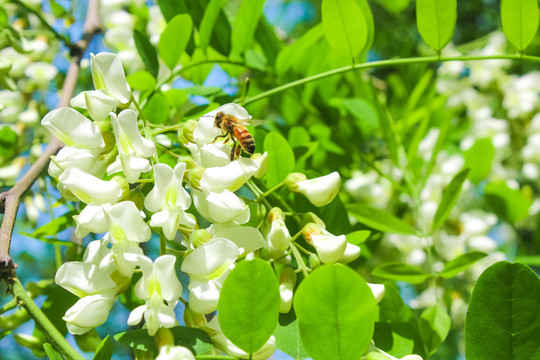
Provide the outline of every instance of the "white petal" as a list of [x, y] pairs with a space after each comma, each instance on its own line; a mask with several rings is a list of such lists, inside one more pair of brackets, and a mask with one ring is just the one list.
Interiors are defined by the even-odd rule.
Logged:
[[212, 192], [208, 193], [196, 190], [192, 190], [193, 200], [196, 208], [203, 217], [212, 222], [220, 223], [234, 221], [237, 223], [246, 223], [249, 219], [249, 207], [239, 198], [235, 194], [228, 190], [224, 190], [219, 193]]
[[44, 117], [41, 124], [68, 146], [76, 145], [80, 148], [94, 150], [98, 152], [104, 148], [105, 144], [100, 131], [97, 125], [72, 108], [63, 107], [58, 109], [53, 110]]
[[69, 168], [59, 177], [59, 181], [64, 187], [70, 191], [80, 200], [88, 204], [94, 202], [95, 204], [114, 203], [120, 199], [122, 195], [122, 190], [119, 184], [114, 181], [105, 181], [85, 172], [85, 171], [75, 168]]
[[108, 213], [110, 219], [111, 227], [110, 234], [113, 242], [125, 241], [144, 242], [149, 240], [151, 236], [151, 231], [150, 229], [143, 219], [140, 212], [132, 201], [123, 201], [111, 207]]
[[343, 255], [346, 248], [346, 237], [343, 235], [337, 236], [331, 235], [312, 235], [312, 244], [315, 248], [320, 259], [322, 263], [329, 264], [337, 262]]
[[297, 191], [305, 195], [311, 203], [319, 207], [326, 205], [333, 200], [339, 191], [341, 181], [339, 173], [333, 172], [331, 174], [313, 179], [301, 181], [297, 185]]
[[111, 53], [100, 53], [96, 55], [91, 54], [91, 70], [94, 84], [96, 89], [102, 89], [107, 91], [107, 93], [123, 104], [129, 103], [131, 96], [131, 91], [127, 82], [123, 68], [119, 58], [115, 55]]
[[109, 295], [95, 295], [87, 296], [81, 299], [67, 311], [63, 319], [67, 322], [79, 328], [94, 328], [103, 324], [107, 319], [110, 310], [115, 302], [116, 296], [108, 294]]
[[[221, 274], [225, 272], [228, 267], [233, 263], [240, 254], [238, 246], [231, 241], [226, 239], [219, 238], [211, 241], [200, 246], [186, 256], [182, 264], [181, 269], [182, 271], [191, 275], [200, 276], [208, 276], [213, 275], [215, 279]], [[219, 274], [214, 273], [219, 272]]]
[[248, 253], [253, 252], [265, 246], [265, 242], [262, 235], [259, 230], [253, 227], [247, 226], [231, 226], [233, 227], [224, 228], [217, 230], [214, 235], [214, 238], [222, 238], [227, 239], [233, 242], [240, 248], [244, 249], [244, 253]]
[[201, 187], [208, 191], [219, 192], [225, 189], [232, 191], [238, 190], [259, 168], [258, 164], [253, 160], [246, 158], [240, 158], [231, 162], [225, 166], [207, 168], [203, 174], [200, 183]]
[[105, 212], [109, 209], [110, 205], [106, 204], [104, 205], [100, 205], [88, 204], [81, 212], [80, 214], [73, 217], [77, 225], [76, 230], [76, 236], [80, 238], [85, 237], [89, 232], [98, 233], [103, 233], [108, 231], [109, 227], [108, 218]]
[[56, 283], [79, 297], [106, 292], [115, 291], [117, 286], [115, 282], [111, 279], [107, 273], [94, 264], [79, 262], [66, 262], [57, 271], [55, 278]]

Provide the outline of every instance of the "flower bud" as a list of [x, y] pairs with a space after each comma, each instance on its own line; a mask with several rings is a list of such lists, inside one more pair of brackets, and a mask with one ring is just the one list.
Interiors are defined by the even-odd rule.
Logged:
[[212, 236], [206, 229], [200, 229], [192, 232], [190, 239], [192, 244], [194, 248], [196, 248], [206, 243], [211, 240]]
[[191, 169], [189, 172], [189, 182], [190, 186], [196, 189], [200, 189], [200, 182], [204, 173], [206, 169], [202, 167], [196, 167], [198, 168]]
[[321, 234], [311, 235], [311, 238], [309, 242], [316, 250], [318, 256], [322, 263], [327, 264], [334, 263], [338, 261], [343, 257], [346, 247], [347, 243], [345, 235], [336, 236], [324, 230], [323, 230]]
[[297, 276], [293, 269], [287, 267], [282, 270], [280, 277], [280, 281], [279, 290], [281, 300], [280, 304], [280, 308], [279, 312], [284, 314], [289, 312], [291, 308], [293, 299], [293, 291], [297, 280]]
[[268, 221], [271, 223], [275, 221], [276, 220], [282, 220], [282, 222], [285, 218], [285, 217], [282, 210], [280, 208], [276, 207], [275, 207], [271, 209], [268, 214]]
[[311, 269], [313, 270], [320, 266], [321, 264], [321, 262], [319, 258], [316, 254], [312, 253], [309, 257], [309, 264]]
[[160, 348], [160, 351], [156, 359], [157, 360], [195, 360], [195, 357], [191, 351], [187, 348], [183, 346], [176, 346], [172, 345], [167, 345]]
[[314, 213], [313, 212], [309, 212], [304, 214], [303, 213], [301, 220], [302, 220], [302, 224], [314, 223], [318, 225], [323, 229], [327, 228], [323, 220]]
[[162, 346], [170, 345], [174, 345], [174, 337], [171, 331], [168, 328], [160, 327], [154, 337], [154, 341], [156, 345], [156, 346], [159, 350]]
[[199, 327], [203, 326], [207, 324], [207, 321], [204, 315], [193, 311], [188, 305], [185, 309], [183, 317], [185, 323], [187, 327]]
[[30, 335], [21, 333], [14, 333], [12, 334], [16, 342], [20, 345], [27, 348], [35, 350], [43, 350], [43, 339]]
[[[187, 163], [186, 164], [186, 170], [190, 170], [197, 167], [197, 165], [196, 163], [191, 156], [180, 156], [178, 159], [179, 164], [181, 162]], [[187, 181], [188, 181], [188, 175], [187, 171], [184, 175], [184, 180]]]
[[329, 204], [336, 196], [338, 194], [341, 183], [340, 173], [334, 172], [328, 175], [308, 180], [301, 181], [296, 183], [295, 190], [290, 190], [304, 194], [313, 205], [320, 207]]
[[198, 121], [193, 119], [191, 119], [182, 124], [178, 131], [178, 140], [181, 145], [185, 146], [189, 143], [193, 143], [194, 141], [193, 133], [197, 127]]
[[127, 104], [131, 98], [131, 90], [126, 80], [125, 74], [120, 59], [115, 54], [102, 52], [96, 55], [91, 54], [91, 71], [93, 80], [96, 90], [102, 89], [109, 95], [123, 104]]
[[311, 244], [312, 238], [313, 236], [322, 234], [322, 230], [320, 226], [318, 224], [314, 223], [307, 223], [302, 230], [302, 234], [306, 241]]
[[63, 318], [67, 323], [68, 330], [73, 334], [83, 334], [98, 326], [102, 325], [107, 319], [109, 312], [113, 305], [116, 297], [108, 295], [91, 295], [83, 297], [78, 301], [68, 310]]
[[361, 248], [358, 246], [347, 242], [345, 250], [342, 256], [341, 257], [338, 261], [341, 263], [348, 263], [355, 260], [359, 257], [361, 252]]
[[285, 185], [293, 192], [297, 192], [297, 185], [298, 183], [306, 180], [307, 178], [305, 174], [297, 172], [293, 172], [293, 173], [288, 174], [285, 180]]

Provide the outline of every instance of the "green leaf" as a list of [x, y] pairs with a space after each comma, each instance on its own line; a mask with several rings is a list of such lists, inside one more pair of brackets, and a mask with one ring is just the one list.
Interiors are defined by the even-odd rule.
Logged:
[[373, 129], [377, 128], [379, 124], [379, 119], [377, 113], [371, 104], [367, 101], [363, 99], [359, 98], [355, 98], [351, 99], [341, 99], [341, 103], [342, 103], [349, 113], [359, 120], [360, 120], [359, 125], [363, 132], [367, 133], [371, 133]]
[[455, 276], [465, 270], [480, 259], [481, 259], [488, 255], [479, 251], [473, 251], [466, 253], [459, 256], [445, 264], [444, 268], [439, 275], [444, 278], [450, 278]]
[[449, 333], [451, 322], [450, 317], [442, 306], [438, 305], [434, 305], [424, 310], [420, 317], [419, 326], [420, 334], [427, 351], [430, 354], [434, 353], [438, 346], [442, 343]]
[[344, 205], [339, 196], [335, 196], [337, 197], [325, 206], [316, 209], [316, 211], [319, 215], [325, 222], [327, 230], [332, 233], [337, 234], [343, 234], [347, 233], [351, 230], [351, 226], [347, 211]]
[[0, 161], [7, 159], [11, 157], [15, 154], [17, 150], [18, 134], [9, 127], [8, 126], [4, 126], [0, 128]]
[[501, 261], [491, 266], [484, 271], [478, 280], [472, 294], [467, 313], [465, 328], [465, 353], [467, 360], [486, 359], [484, 360], [499, 359], [538, 359], [540, 352], [540, 343], [537, 337], [540, 332], [540, 313], [539, 309], [540, 289], [540, 281], [537, 275], [526, 265]]
[[142, 109], [145, 117], [150, 123], [157, 124], [162, 124], [166, 123], [169, 116], [170, 108], [167, 98], [161, 93], [159, 92], [153, 95]]
[[159, 55], [163, 60], [164, 62], [171, 70], [175, 68], [185, 50], [189, 40], [191, 37], [193, 25], [191, 17], [187, 14], [179, 14], [169, 21], [160, 37], [158, 45], [158, 51]]
[[59, 233], [65, 230], [74, 225], [73, 216], [79, 213], [75, 211], [70, 211], [52, 220], [48, 223], [37, 228], [31, 235], [32, 237], [37, 238], [48, 236], [55, 236]]
[[56, 18], [61, 18], [65, 16], [66, 14], [66, 9], [60, 5], [57, 1], [51, 0], [49, 0], [50, 8], [51, 6], [51, 11]]
[[514, 222], [525, 219], [529, 216], [529, 208], [532, 203], [532, 199], [520, 190], [509, 188], [507, 184], [500, 182], [502, 183], [491, 183], [487, 184], [484, 190], [485, 195], [493, 209], [493, 210], [497, 215], [510, 222]]
[[50, 343], [44, 343], [43, 345], [43, 349], [44, 349], [47, 356], [50, 360], [61, 360], [65, 359], [60, 355], [60, 353], [55, 350]]
[[417, 0], [416, 5], [417, 22], [418, 30], [424, 41], [431, 47], [438, 52], [445, 47], [452, 38], [456, 24], [457, 16], [457, 0]]
[[268, 187], [272, 187], [285, 179], [286, 176], [294, 170], [295, 159], [293, 151], [285, 138], [280, 134], [276, 132], [271, 132], [266, 137], [263, 144], [264, 151], [268, 153], [268, 168], [265, 177]]
[[503, 31], [510, 42], [515, 47], [521, 52], [524, 51], [534, 38], [537, 32], [539, 24], [539, 17], [538, 0], [501, 0], [501, 18]]
[[110, 360], [112, 356], [112, 344], [109, 335], [106, 336], [100, 344], [96, 350], [93, 360]]
[[126, 79], [131, 89], [144, 90], [153, 90], [155, 87], [157, 82], [155, 78], [147, 71], [141, 71], [128, 75]]
[[414, 284], [421, 284], [432, 276], [428, 273], [427, 273], [422, 269], [416, 266], [409, 265], [404, 263], [396, 262], [390, 262], [379, 265], [372, 270], [372, 275], [387, 279], [406, 282]]
[[189, 11], [186, 5], [185, 1], [171, 0], [156, 0], [157, 3], [160, 9], [160, 10], [167, 22], [171, 20], [175, 16], [182, 13], [188, 13]]
[[275, 66], [277, 75], [282, 76], [292, 67], [296, 69], [298, 65], [302, 66], [304, 64], [304, 60], [308, 60], [306, 55], [307, 51], [317, 43], [322, 38], [324, 31], [321, 24], [317, 24], [305, 33], [297, 40], [280, 51], [277, 57]]
[[520, 262], [524, 264], [526, 264], [532, 266], [540, 267], [540, 256], [536, 255], [538, 256], [517, 256], [515, 259], [516, 262]]
[[280, 315], [280, 319], [278, 325], [275, 330], [273, 335], [276, 337], [276, 348], [289, 355], [295, 360], [302, 360], [308, 358], [309, 356], [303, 345], [301, 340], [298, 322], [293, 311], [288, 312], [290, 313]]
[[448, 216], [455, 205], [461, 190], [461, 188], [469, 172], [469, 169], [465, 169], [460, 172], [456, 174], [448, 186], [444, 189], [441, 201], [434, 217], [433, 224], [433, 231], [437, 229], [441, 226]]
[[321, 266], [311, 273], [299, 286], [294, 297], [294, 306], [298, 319], [302, 341], [305, 347], [314, 360], [323, 359], [357, 360], [367, 350], [373, 334], [374, 327], [376, 303], [371, 290], [363, 278], [349, 267], [338, 264]]
[[417, 235], [417, 231], [413, 227], [394, 216], [384, 211], [366, 206], [361, 204], [351, 204], [348, 208], [350, 214], [360, 222], [374, 229], [388, 233], [395, 233]]
[[491, 139], [487, 138], [483, 138], [476, 141], [473, 146], [464, 153], [465, 163], [465, 167], [470, 168], [469, 178], [474, 184], [478, 184], [488, 176], [490, 172], [495, 154], [495, 147], [494, 147]]
[[135, 28], [133, 33], [135, 44], [137, 51], [143, 62], [146, 68], [151, 74], [156, 79], [159, 69], [159, 64], [156, 50], [149, 40], [147, 36]]
[[225, 0], [211, 0], [207, 7], [200, 24], [199, 29], [199, 45], [204, 51], [209, 44], [213, 29], [221, 9], [225, 3]]
[[342, 55], [354, 58], [362, 51], [366, 44], [368, 39], [368, 28], [365, 17], [362, 10], [356, 1], [346, 0], [323, 0], [321, 7], [321, 15], [325, 34], [330, 44], [335, 51]]
[[[173, 334], [175, 345], [184, 346], [197, 355], [205, 354], [212, 349], [212, 342], [209, 335], [204, 331], [200, 329], [181, 326], [170, 328], [170, 329]], [[118, 342], [136, 350], [149, 351], [157, 355], [158, 354], [158, 350], [155, 344], [154, 337], [148, 335], [148, 329], [138, 329], [136, 330], [130, 330], [114, 335], [114, 339]]]
[[249, 261], [245, 260], [237, 264], [227, 277], [222, 288], [218, 304], [219, 323], [225, 336], [241, 349], [252, 355], [265, 344], [275, 330], [279, 314], [280, 298], [277, 280], [271, 266], [263, 260], [259, 259]]
[[414, 350], [415, 341], [420, 342], [417, 326], [417, 321], [410, 308], [402, 300], [398, 286], [393, 282], [389, 282], [384, 283], [385, 289], [385, 295], [379, 304], [378, 319], [376, 319], [375, 328], [373, 339], [378, 348], [398, 358], [414, 353], [419, 353]]
[[359, 230], [361, 231], [356, 231], [348, 234], [346, 235], [347, 241], [347, 242], [352, 244], [357, 245], [364, 243], [368, 238], [370, 236], [371, 232], [367, 230]]
[[3, 8], [4, 7], [0, 8], [0, 27], [2, 27], [8, 24], [9, 20], [9, 17], [5, 9]]
[[246, 51], [253, 41], [256, 28], [263, 11], [264, 0], [252, 0], [250, 1], [242, 1], [234, 21], [231, 37], [231, 41], [232, 53], [238, 55], [242, 54]]

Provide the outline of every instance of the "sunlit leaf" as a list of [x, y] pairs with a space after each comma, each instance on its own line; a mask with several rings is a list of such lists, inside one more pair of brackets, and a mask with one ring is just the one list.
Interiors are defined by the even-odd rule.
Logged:
[[150, 123], [157, 124], [162, 124], [166, 122], [169, 115], [170, 107], [167, 99], [162, 93], [158, 92], [153, 95], [142, 109], [145, 117]]
[[422, 312], [419, 322], [419, 328], [422, 339], [428, 353], [432, 354], [437, 348], [446, 338], [450, 329], [451, 320], [445, 309], [440, 305], [433, 305]]
[[135, 73], [128, 75], [126, 79], [131, 89], [144, 90], [153, 90], [157, 83], [155, 78], [147, 71], [140, 71]]
[[472, 251], [461, 255], [452, 260], [445, 264], [444, 268], [439, 275], [444, 278], [450, 278], [455, 276], [465, 270], [473, 264], [488, 255], [479, 251]]
[[134, 28], [133, 35], [134, 39], [136, 48], [138, 53], [142, 60], [146, 68], [151, 74], [156, 79], [159, 69], [159, 64], [157, 54], [155, 47], [151, 44], [147, 36], [138, 30]]
[[360, 222], [377, 230], [388, 233], [396, 233], [416, 235], [417, 231], [413, 227], [394, 216], [382, 210], [370, 207], [360, 204], [353, 204], [348, 206], [349, 213]]
[[503, 359], [537, 359], [540, 352], [540, 344], [537, 337], [540, 332], [540, 314], [539, 310], [540, 296], [540, 279], [530, 268], [523, 264], [501, 261], [487, 268], [478, 279], [471, 297], [467, 314], [465, 328], [465, 353], [467, 360], [484, 359], [488, 360]]
[[46, 353], [48, 358], [51, 360], [63, 360], [64, 358], [54, 349], [50, 343], [44, 343], [43, 345], [43, 349], [44, 349]]
[[435, 50], [439, 51], [445, 47], [452, 38], [456, 24], [457, 16], [457, 0], [417, 0], [416, 4], [417, 24], [419, 33], [427, 44]]
[[507, 184], [500, 182], [486, 184], [484, 191], [486, 197], [496, 214], [506, 220], [512, 222], [518, 221], [526, 218], [529, 214], [529, 209], [532, 203], [532, 199], [523, 192], [519, 190], [510, 188]]
[[478, 184], [488, 176], [490, 172], [495, 154], [495, 148], [490, 138], [484, 138], [476, 141], [473, 146], [464, 153], [465, 163], [465, 167], [470, 168], [470, 171], [468, 177], [473, 183]]
[[162, 33], [158, 45], [158, 51], [159, 55], [163, 60], [164, 62], [171, 70], [175, 68], [179, 61], [181, 56], [184, 52], [191, 36], [193, 26], [191, 17], [187, 14], [179, 14], [169, 21], [166, 27]]
[[441, 226], [448, 216], [455, 205], [457, 201], [459, 195], [463, 184], [466, 179], [470, 169], [465, 169], [460, 172], [456, 174], [448, 186], [444, 189], [442, 198], [436, 213], [434, 217], [433, 224], [433, 230], [436, 230], [440, 226]]
[[94, 355], [93, 360], [107, 360], [111, 359], [112, 355], [112, 344], [109, 335], [107, 335], [100, 344], [96, 350]]
[[77, 215], [77, 212], [73, 211], [70, 211], [66, 213], [53, 219], [48, 223], [37, 228], [30, 236], [37, 238], [45, 236], [54, 236], [74, 225], [73, 215]]
[[404, 263], [396, 262], [388, 262], [380, 265], [374, 268], [372, 272], [372, 275], [387, 279], [406, 282], [414, 284], [418, 284], [422, 283], [432, 276], [428, 273], [427, 273], [422, 269], [416, 266], [410, 265]]
[[335, 51], [345, 56], [352, 58], [356, 57], [362, 50], [366, 44], [368, 37], [368, 29], [365, 17], [361, 9], [355, 1], [347, 0], [323, 0], [321, 7], [321, 15], [325, 34], [330, 44]]
[[501, 18], [503, 31], [510, 42], [520, 51], [524, 51], [534, 38], [537, 32], [539, 24], [539, 15], [538, 0], [501, 0]]
[[239, 9], [234, 21], [231, 37], [232, 54], [240, 55], [246, 51], [253, 41], [254, 35], [259, 19], [262, 14], [263, 7], [265, 0], [253, 0], [249, 1], [242, 1]]
[[355, 245], [358, 245], [365, 242], [368, 238], [370, 236], [371, 232], [367, 230], [359, 230], [361, 231], [356, 231], [348, 234], [346, 235], [347, 241], [348, 242]]
[[256, 259], [249, 261], [242, 261], [229, 273], [221, 291], [218, 304], [219, 323], [224, 334], [237, 346], [249, 354], [253, 354], [263, 346], [273, 333], [278, 321], [280, 299], [277, 280], [271, 266], [266, 262], [260, 259]]
[[298, 319], [302, 341], [306, 349], [314, 360], [325, 359], [357, 360], [367, 349], [373, 334], [376, 303], [371, 290], [363, 278], [353, 270], [343, 265], [336, 264], [332, 265], [325, 265], [317, 269], [304, 280], [298, 288], [294, 297], [294, 306]]
[[294, 170], [295, 159], [293, 151], [285, 138], [280, 134], [276, 132], [271, 132], [265, 138], [263, 147], [264, 151], [268, 153], [268, 168], [265, 177], [268, 187], [272, 187], [285, 179], [286, 176]]
[[280, 315], [280, 319], [278, 325], [275, 330], [273, 335], [275, 336], [277, 349], [291, 356], [295, 360], [302, 360], [308, 358], [309, 356], [302, 343], [300, 336], [298, 321], [295, 317], [294, 312], [290, 311], [289, 313]]

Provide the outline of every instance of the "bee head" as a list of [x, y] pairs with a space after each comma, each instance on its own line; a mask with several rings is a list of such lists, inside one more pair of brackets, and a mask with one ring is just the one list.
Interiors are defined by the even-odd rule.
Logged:
[[224, 115], [224, 113], [222, 112], [220, 112], [215, 115], [215, 119], [214, 126], [219, 128], [221, 127], [222, 119]]

